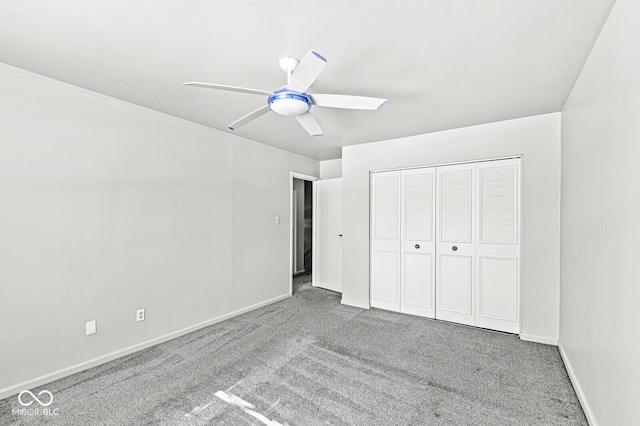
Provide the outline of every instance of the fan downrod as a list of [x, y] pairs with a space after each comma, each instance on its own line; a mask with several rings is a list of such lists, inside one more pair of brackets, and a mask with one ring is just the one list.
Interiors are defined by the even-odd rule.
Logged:
[[287, 74], [287, 82], [289, 83], [291, 76], [293, 72], [297, 67], [300, 62], [297, 58], [289, 57], [287, 56], [280, 59], [279, 64], [282, 70], [286, 72]]

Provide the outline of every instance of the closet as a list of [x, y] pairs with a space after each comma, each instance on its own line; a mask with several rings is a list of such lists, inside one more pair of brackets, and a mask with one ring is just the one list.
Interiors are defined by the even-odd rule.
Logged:
[[373, 172], [371, 178], [371, 306], [378, 308], [497, 330], [515, 333], [520, 332], [520, 158], [506, 159], [401, 170]]

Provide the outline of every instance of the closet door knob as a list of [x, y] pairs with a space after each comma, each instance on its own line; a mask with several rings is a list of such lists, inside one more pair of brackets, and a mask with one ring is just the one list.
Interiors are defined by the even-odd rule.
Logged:
[[420, 247], [419, 243], [418, 245], [417, 243], [415, 246], [416, 249], [419, 249]]
[[458, 249], [458, 247], [457, 246], [453, 246], [452, 249], [453, 251], [457, 251]]

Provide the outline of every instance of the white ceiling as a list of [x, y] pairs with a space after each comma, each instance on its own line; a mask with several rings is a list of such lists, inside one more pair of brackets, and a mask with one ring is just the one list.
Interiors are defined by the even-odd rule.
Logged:
[[3, 0], [0, 4], [0, 61], [84, 88], [228, 132], [226, 125], [267, 103], [261, 96], [181, 86], [182, 81], [199, 81], [274, 90], [286, 84], [286, 75], [278, 66], [279, 57], [288, 56], [301, 57], [312, 48], [328, 59], [327, 65], [308, 93], [338, 93], [386, 98], [390, 102], [379, 111], [353, 111], [314, 107], [312, 111], [324, 131], [324, 137], [309, 137], [294, 118], [268, 114], [234, 132], [241, 136], [317, 159], [339, 158], [342, 146], [401, 137], [561, 110], [615, 0], [350, 0], [301, 1], [297, 0], [211, 0], [207, 1], [127, 0]]

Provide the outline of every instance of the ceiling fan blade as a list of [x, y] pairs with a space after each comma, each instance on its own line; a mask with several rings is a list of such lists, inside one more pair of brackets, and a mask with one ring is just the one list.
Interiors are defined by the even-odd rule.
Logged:
[[270, 106], [266, 105], [250, 113], [236, 121], [228, 125], [229, 130], [235, 130], [240, 127], [260, 117], [270, 111], [269, 107]]
[[326, 64], [326, 59], [316, 52], [311, 49], [303, 58], [292, 73], [288, 83], [287, 88], [301, 93], [305, 92], [317, 78]]
[[307, 132], [312, 136], [322, 136], [323, 133], [319, 125], [311, 113], [308, 112], [306, 113], [295, 117], [298, 121]]
[[216, 84], [197, 82], [187, 82], [182, 85], [214, 89], [229, 91], [239, 92], [260, 95], [270, 95], [274, 93], [272, 92], [255, 89], [232, 86]]
[[314, 94], [310, 96], [315, 106], [348, 109], [371, 110], [375, 110], [379, 109], [387, 103], [386, 99], [357, 96], [330, 94]]

